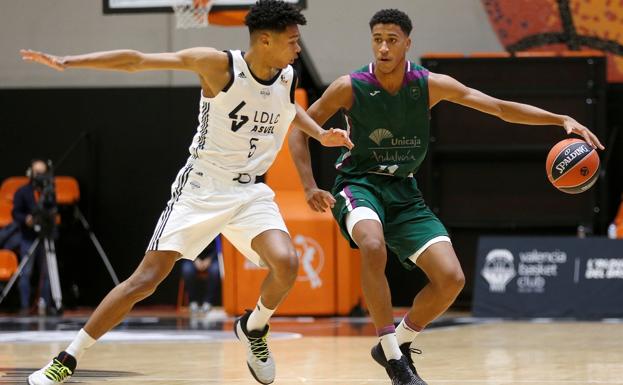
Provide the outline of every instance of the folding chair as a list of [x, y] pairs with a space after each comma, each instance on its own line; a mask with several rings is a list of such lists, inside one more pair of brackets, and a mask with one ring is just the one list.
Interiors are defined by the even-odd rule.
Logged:
[[13, 197], [16, 191], [21, 187], [29, 183], [29, 178], [25, 176], [13, 176], [4, 180], [0, 186], [0, 200], [7, 200], [11, 202], [13, 201]]
[[0, 281], [8, 281], [15, 272], [18, 266], [18, 261], [17, 257], [13, 251], [4, 249], [0, 249]]

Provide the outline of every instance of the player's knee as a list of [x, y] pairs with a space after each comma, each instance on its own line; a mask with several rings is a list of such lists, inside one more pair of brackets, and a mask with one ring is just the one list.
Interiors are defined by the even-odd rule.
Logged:
[[459, 293], [463, 288], [464, 288], [466, 279], [464, 274], [462, 270], [459, 269], [457, 273], [453, 276], [453, 280], [455, 288]]
[[362, 255], [364, 254], [367, 256], [377, 256], [381, 257], [386, 256], [386, 249], [385, 242], [381, 239], [368, 237], [359, 242], [358, 247], [360, 248]]
[[384, 271], [387, 259], [387, 255], [385, 243], [382, 239], [367, 238], [358, 244], [360, 250], [363, 264], [362, 267], [376, 271]]
[[446, 293], [450, 296], [455, 296], [459, 294], [465, 285], [465, 277], [462, 269], [458, 268], [444, 274], [443, 281], [440, 285]]
[[284, 284], [291, 286], [293, 285], [298, 273], [299, 265], [299, 259], [294, 249], [285, 251], [279, 253], [279, 255], [273, 257], [272, 260], [273, 260], [271, 269], [276, 279]]
[[139, 301], [147, 297], [153, 293], [156, 289], [158, 285], [158, 282], [155, 277], [149, 274], [141, 274], [139, 275], [134, 275], [129, 278], [124, 283], [124, 289], [126, 297], [134, 300]]

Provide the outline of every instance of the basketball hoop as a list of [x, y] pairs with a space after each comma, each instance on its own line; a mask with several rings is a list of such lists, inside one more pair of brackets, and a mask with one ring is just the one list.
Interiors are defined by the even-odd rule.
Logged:
[[208, 16], [211, 8], [215, 0], [176, 0], [175, 4], [172, 7], [176, 17], [176, 28], [180, 29], [201, 28], [206, 28], [209, 24], [209, 20]]

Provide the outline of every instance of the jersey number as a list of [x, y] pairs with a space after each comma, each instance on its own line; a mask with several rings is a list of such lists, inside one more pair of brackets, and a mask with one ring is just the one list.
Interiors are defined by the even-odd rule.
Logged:
[[[232, 119], [231, 130], [234, 132], [238, 131], [249, 119], [247, 115], [243, 115], [237, 116], [238, 112], [246, 105], [246, 101], [243, 101], [228, 114], [229, 118]], [[237, 120], [240, 119], [239, 121]]]
[[249, 143], [250, 145], [250, 150], [248, 156], [248, 158], [251, 158], [254, 154], [257, 148], [257, 146], [253, 143], [260, 140], [257, 138], [251, 138]]

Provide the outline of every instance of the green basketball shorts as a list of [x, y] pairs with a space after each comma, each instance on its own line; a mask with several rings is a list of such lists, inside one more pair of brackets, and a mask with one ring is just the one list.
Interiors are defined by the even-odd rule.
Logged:
[[450, 241], [447, 231], [441, 222], [427, 206], [418, 188], [415, 178], [402, 178], [373, 174], [368, 174], [361, 176], [349, 176], [339, 175], [332, 191], [336, 201], [332, 212], [340, 227], [342, 234], [350, 241], [351, 247], [357, 248], [356, 244], [349, 233], [346, 224], [346, 218], [352, 211], [359, 207], [366, 207], [374, 211], [378, 216], [383, 227], [384, 236], [387, 247], [398, 257], [405, 268], [414, 269], [416, 258], [431, 244], [437, 241]]

